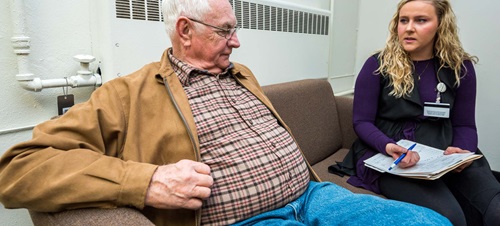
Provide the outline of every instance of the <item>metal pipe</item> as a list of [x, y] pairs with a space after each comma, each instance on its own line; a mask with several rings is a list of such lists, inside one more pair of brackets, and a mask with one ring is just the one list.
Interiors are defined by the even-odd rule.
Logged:
[[10, 0], [11, 14], [13, 26], [13, 37], [11, 38], [12, 44], [14, 51], [17, 55], [18, 74], [16, 75], [16, 79], [19, 81], [33, 80], [34, 76], [29, 70], [29, 61], [28, 56], [30, 52], [30, 37], [26, 36], [25, 33], [26, 28], [24, 14], [23, 0]]
[[75, 76], [70, 76], [69, 78], [51, 79], [47, 79], [43, 80], [31, 73], [29, 69], [29, 60], [28, 56], [30, 52], [30, 37], [26, 36], [25, 33], [26, 28], [24, 14], [24, 0], [11, 0], [10, 3], [14, 34], [11, 39], [14, 52], [17, 56], [18, 73], [16, 78], [22, 88], [26, 89], [26, 90], [38, 92], [45, 88], [53, 88], [70, 86], [74, 88], [90, 86], [100, 86], [102, 83], [102, 79], [99, 74], [95, 74], [89, 70], [89, 63], [95, 59], [94, 57], [86, 55], [79, 55], [75, 56], [75, 59], [80, 62], [81, 68]]
[[27, 130], [30, 130], [34, 128], [36, 126], [34, 125], [29, 125], [31, 126], [27, 126], [15, 128], [3, 130], [0, 130], [0, 135], [3, 135], [13, 133], [19, 132]]

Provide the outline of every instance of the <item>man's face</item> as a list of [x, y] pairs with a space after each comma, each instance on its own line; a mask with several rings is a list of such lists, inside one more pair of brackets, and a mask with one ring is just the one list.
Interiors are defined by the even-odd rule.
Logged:
[[231, 35], [224, 35], [228, 33], [216, 28], [209, 26], [210, 25], [226, 29], [231, 29], [235, 27], [237, 22], [231, 6], [227, 0], [209, 0], [209, 3], [212, 7], [212, 11], [203, 18], [199, 19], [201, 23], [193, 21], [191, 22], [196, 23], [196, 28], [192, 40], [192, 44], [187, 52], [190, 63], [199, 68], [207, 70], [212, 73], [216, 74], [220, 73], [230, 65], [229, 57], [233, 48], [238, 48], [240, 45], [236, 32]]

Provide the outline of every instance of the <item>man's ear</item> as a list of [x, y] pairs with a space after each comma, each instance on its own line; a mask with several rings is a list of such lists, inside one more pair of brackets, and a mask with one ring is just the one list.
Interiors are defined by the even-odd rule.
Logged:
[[191, 40], [193, 33], [193, 28], [192, 24], [188, 19], [184, 17], [181, 17], [177, 20], [176, 25], [176, 31], [179, 38], [183, 46], [190, 46], [191, 44]]

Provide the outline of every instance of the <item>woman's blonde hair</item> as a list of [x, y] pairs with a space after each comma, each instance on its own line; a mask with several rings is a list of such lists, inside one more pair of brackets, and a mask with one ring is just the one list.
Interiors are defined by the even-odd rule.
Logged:
[[[413, 78], [414, 67], [409, 54], [404, 50], [399, 41], [398, 34], [399, 13], [401, 9], [406, 3], [419, 0], [403, 0], [399, 2], [397, 10], [392, 19], [389, 25], [389, 30], [390, 34], [387, 40], [385, 48], [380, 51], [379, 58], [380, 65], [376, 72], [385, 76], [389, 76], [391, 84], [394, 87], [390, 94], [399, 98], [408, 94], [414, 89]], [[420, 0], [430, 2], [435, 8], [439, 23], [434, 43], [434, 57], [438, 57], [440, 61], [439, 69], [446, 67], [451, 68], [454, 72], [457, 81], [455, 85], [459, 85], [461, 70], [464, 60], [470, 60], [477, 64], [478, 59], [476, 56], [472, 56], [465, 52], [459, 39], [455, 15], [448, 0]]]

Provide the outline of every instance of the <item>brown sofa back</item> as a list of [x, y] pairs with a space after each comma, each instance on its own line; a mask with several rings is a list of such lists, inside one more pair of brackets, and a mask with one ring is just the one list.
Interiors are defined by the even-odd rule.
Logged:
[[312, 167], [322, 181], [329, 181], [348, 189], [355, 193], [376, 194], [362, 188], [355, 187], [347, 183], [348, 176], [341, 177], [328, 172], [328, 167], [343, 159], [352, 144], [357, 137], [352, 126], [352, 116], [353, 98], [348, 96], [335, 96], [329, 82], [325, 79], [308, 79], [265, 86], [263, 88], [268, 97], [280, 115], [291, 130], [306, 158], [310, 162]]
[[120, 207], [122, 208], [106, 209], [101, 209], [95, 208], [70, 210], [54, 213], [44, 213], [32, 211], [29, 211], [34, 226], [89, 226], [96, 225], [117, 226], [130, 225], [151, 226], [155, 225], [140, 212], [134, 208]]
[[356, 136], [352, 128], [352, 103], [352, 99], [343, 100], [340, 104], [337, 101], [330, 84], [326, 79], [308, 79], [304, 80], [282, 83], [263, 87], [264, 91], [284, 121], [290, 128], [300, 147], [311, 164], [314, 165], [332, 155], [339, 150], [343, 148], [349, 148]]

